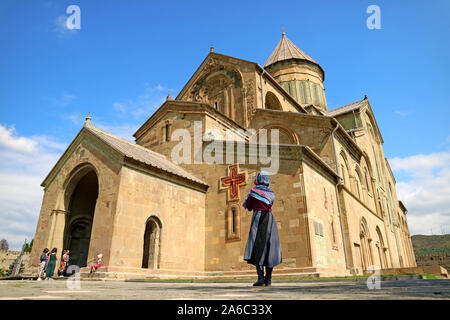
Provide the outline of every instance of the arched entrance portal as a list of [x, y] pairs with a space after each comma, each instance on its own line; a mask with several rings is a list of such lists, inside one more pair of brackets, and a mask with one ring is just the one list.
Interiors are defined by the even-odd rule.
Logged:
[[87, 260], [91, 235], [92, 225], [98, 192], [98, 179], [96, 173], [92, 170], [90, 170], [82, 176], [76, 184], [70, 197], [68, 209], [68, 213], [66, 217], [66, 224], [64, 240], [64, 249], [70, 250], [70, 264], [85, 267], [87, 264]]
[[161, 230], [161, 224], [158, 218], [152, 217], [148, 219], [146, 224], [144, 238], [143, 259], [142, 264], [142, 268], [155, 269], [159, 269], [159, 262]]

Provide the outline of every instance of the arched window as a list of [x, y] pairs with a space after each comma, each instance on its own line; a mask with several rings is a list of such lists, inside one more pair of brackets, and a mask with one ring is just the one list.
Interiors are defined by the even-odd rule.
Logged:
[[[377, 201], [380, 212], [381, 217], [384, 217], [385, 215], [384, 209], [382, 205], [381, 197], [380, 196], [378, 188], [376, 191], [377, 195], [376, 195], [377, 197]], [[389, 225], [389, 220], [387, 220], [387, 221]]]
[[162, 136], [161, 143], [170, 141], [171, 128], [171, 124], [167, 121], [166, 121], [162, 128]]
[[377, 248], [379, 257], [380, 267], [383, 269], [387, 268], [388, 262], [387, 264], [387, 259], [386, 252], [387, 248], [385, 246], [381, 232], [379, 227], [377, 225], [376, 230], [378, 238]]
[[169, 141], [169, 124], [166, 124], [165, 127], [165, 141]]
[[355, 176], [356, 192], [357, 196], [360, 200], [364, 200], [362, 198], [361, 183], [361, 179], [360, 175], [358, 171], [355, 171]]
[[335, 229], [334, 220], [333, 218], [331, 222], [331, 226], [332, 242], [335, 247], [337, 243], [337, 241]]
[[347, 158], [343, 150], [340, 154], [341, 172], [342, 170], [341, 177], [343, 178], [344, 184], [347, 188], [350, 188], [349, 183], [349, 175], [348, 177], [349, 172], [347, 162]]
[[275, 94], [269, 91], [270, 92], [267, 92], [265, 99], [265, 107], [266, 109], [277, 110], [282, 110], [282, 108], [281, 104]]
[[367, 193], [369, 193], [370, 195], [371, 191], [369, 179], [368, 171], [366, 167], [364, 167], [364, 175], [366, 187]]

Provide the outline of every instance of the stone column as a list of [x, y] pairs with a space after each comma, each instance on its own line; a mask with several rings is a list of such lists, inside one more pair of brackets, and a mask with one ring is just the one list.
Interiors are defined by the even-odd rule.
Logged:
[[48, 247], [50, 250], [54, 247], [58, 249], [58, 253], [61, 253], [64, 248], [63, 247], [64, 235], [66, 215], [67, 211], [57, 209], [52, 211], [51, 215], [52, 217], [52, 221], [50, 234], [48, 243]]

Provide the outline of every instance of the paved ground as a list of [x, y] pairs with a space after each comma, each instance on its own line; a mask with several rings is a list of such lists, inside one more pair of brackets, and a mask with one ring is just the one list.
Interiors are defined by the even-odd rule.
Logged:
[[80, 290], [68, 290], [66, 280], [41, 281], [23, 280], [15, 281], [11, 280], [5, 281], [0, 281], [0, 300], [21, 299], [66, 299], [71, 300], [88, 299], [186, 299], [190, 300], [217, 299], [231, 300], [236, 299], [281, 299], [285, 300], [300, 299], [432, 299], [450, 299], [450, 279], [418, 280], [382, 281], [380, 290], [368, 290], [366, 283], [340, 282], [295, 282], [274, 283], [272, 287], [254, 287], [246, 283], [166, 283], [103, 281], [82, 281]]

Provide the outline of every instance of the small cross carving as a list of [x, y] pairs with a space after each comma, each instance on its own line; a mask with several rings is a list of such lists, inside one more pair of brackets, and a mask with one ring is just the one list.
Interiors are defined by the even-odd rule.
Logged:
[[239, 167], [237, 164], [228, 167], [228, 176], [220, 178], [219, 190], [223, 190], [228, 189], [228, 201], [240, 200], [240, 186], [246, 184], [247, 180], [247, 171], [239, 172]]

